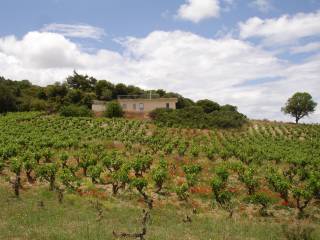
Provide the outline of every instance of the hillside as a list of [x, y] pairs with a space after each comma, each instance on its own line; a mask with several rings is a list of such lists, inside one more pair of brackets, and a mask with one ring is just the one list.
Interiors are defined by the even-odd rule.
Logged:
[[[151, 218], [146, 218], [146, 232], [145, 239], [286, 239], [286, 233], [291, 233], [303, 229], [310, 233], [314, 239], [319, 238], [320, 148], [320, 125], [297, 125], [258, 121], [250, 122], [239, 130], [207, 130], [167, 128], [156, 126], [146, 121], [134, 121], [121, 119], [67, 118], [35, 112], [28, 113], [11, 113], [0, 117], [0, 170], [0, 204], [5, 207], [0, 214], [0, 239], [117, 239], [112, 235], [112, 231], [132, 233], [141, 231], [142, 209], [146, 209]], [[13, 188], [20, 197], [15, 199]]]

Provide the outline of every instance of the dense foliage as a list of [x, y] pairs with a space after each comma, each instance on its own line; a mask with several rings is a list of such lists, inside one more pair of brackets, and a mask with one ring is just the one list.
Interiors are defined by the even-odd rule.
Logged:
[[238, 127], [242, 126], [246, 121], [246, 117], [237, 111], [237, 107], [230, 105], [221, 106], [217, 103], [207, 99], [201, 100], [194, 102], [176, 93], [168, 92], [161, 89], [147, 91], [134, 86], [122, 84], [123, 83], [115, 84], [105, 80], [98, 80], [94, 78], [74, 72], [71, 76], [67, 77], [66, 81], [62, 83], [57, 83], [43, 87], [32, 85], [28, 80], [20, 81], [13, 81], [0, 78], [0, 113], [16, 111], [45, 111], [49, 113], [59, 113], [63, 116], [92, 116], [90, 110], [94, 99], [109, 101], [105, 115], [107, 117], [122, 117], [123, 113], [121, 108], [115, 101], [119, 95], [138, 95], [155, 94], [163, 98], [170, 97], [174, 97], [178, 99], [176, 106], [179, 111], [167, 111], [163, 110], [155, 111], [152, 115], [157, 122], [167, 126], [176, 126], [194, 128], [210, 128], [219, 127], [223, 128]]
[[282, 110], [285, 114], [289, 114], [293, 117], [295, 118], [296, 123], [298, 123], [300, 119], [304, 117], [309, 115], [309, 114], [314, 112], [317, 105], [317, 103], [313, 101], [312, 97], [309, 93], [303, 92], [297, 92], [290, 98], [288, 100], [286, 104], [282, 109]]
[[113, 118], [123, 117], [124, 115], [124, 114], [123, 110], [121, 106], [118, 102], [114, 101], [107, 103], [105, 114], [106, 117]]
[[61, 116], [70, 117], [91, 117], [92, 115], [92, 111], [85, 106], [69, 105], [65, 106], [62, 106], [59, 111]]
[[209, 112], [207, 104], [204, 108], [196, 106], [188, 107], [181, 109], [174, 110], [172, 109], [157, 109], [150, 113], [151, 118], [157, 123], [163, 126], [173, 127], [192, 128], [206, 129], [215, 128], [235, 128], [240, 127], [247, 122], [246, 116], [236, 111], [224, 110], [216, 110]]
[[122, 83], [114, 84], [106, 80], [98, 80], [92, 77], [75, 73], [67, 78], [63, 83], [58, 82], [44, 87], [33, 85], [27, 80], [19, 81], [14, 81], [0, 77], [0, 113], [11, 111], [39, 111], [58, 112], [62, 106], [76, 105], [91, 107], [92, 102], [94, 99], [107, 101], [116, 100], [118, 95], [145, 95], [150, 93], [159, 95], [161, 97], [177, 97], [178, 99], [177, 107], [180, 108], [195, 104], [192, 100], [183, 97], [177, 93], [167, 92], [161, 89], [155, 90], [144, 90], [138, 87], [130, 85], [126, 85]]

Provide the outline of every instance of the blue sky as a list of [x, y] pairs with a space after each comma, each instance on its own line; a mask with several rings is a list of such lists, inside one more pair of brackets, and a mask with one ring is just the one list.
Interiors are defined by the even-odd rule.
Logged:
[[[289, 120], [279, 112], [286, 99], [296, 91], [309, 91], [320, 104], [320, 1], [316, 0], [165, 0], [158, 1], [144, 0], [19, 0], [2, 0], [0, 4], [0, 75], [19, 80], [27, 78], [34, 83], [43, 85], [62, 80], [75, 69], [102, 79], [136, 85], [148, 88], [162, 88], [180, 93], [194, 99], [207, 98], [220, 102], [238, 105], [240, 110], [253, 118], [266, 118], [280, 120]], [[320, 122], [319, 110], [307, 121]]]
[[153, 0], [47, 0], [30, 0], [26, 1], [16, 0], [2, 0], [0, 13], [0, 36], [13, 35], [21, 37], [27, 32], [41, 29], [46, 24], [54, 23], [75, 24], [86, 24], [99, 27], [105, 30], [107, 34], [101, 42], [86, 42], [92, 47], [103, 47], [119, 49], [119, 45], [114, 43], [113, 38], [130, 36], [143, 37], [155, 30], [171, 31], [176, 30], [190, 31], [197, 34], [207, 37], [212, 37], [225, 28], [230, 29], [234, 28], [239, 21], [244, 21], [253, 16], [258, 16], [264, 18], [271, 18], [278, 17], [284, 14], [294, 14], [300, 12], [311, 12], [316, 9], [320, 9], [320, 1], [314, 0], [276, 0], [270, 1], [270, 10], [262, 11], [255, 7], [250, 0], [233, 0], [233, 4], [230, 4], [226, 1], [221, 1], [222, 8], [221, 17], [217, 18], [206, 19], [200, 23], [195, 23], [175, 18], [177, 9], [186, 1], [182, 0], [163, 0], [159, 1]]

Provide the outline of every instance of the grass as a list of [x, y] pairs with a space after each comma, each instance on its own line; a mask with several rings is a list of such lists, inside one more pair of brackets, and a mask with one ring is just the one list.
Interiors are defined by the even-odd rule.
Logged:
[[[46, 187], [33, 187], [32, 189], [23, 191], [20, 199], [15, 199], [12, 195], [12, 189], [2, 181], [0, 187], [0, 203], [1, 207], [0, 216], [0, 239], [14, 239], [35, 240], [39, 239], [56, 240], [77, 240], [86, 239], [84, 240], [114, 239], [112, 235], [113, 230], [126, 232], [139, 231], [140, 227], [140, 217], [142, 214], [142, 210], [134, 201], [130, 201], [131, 205], [126, 201], [110, 197], [105, 200], [100, 200], [104, 207], [103, 219], [99, 222], [97, 220], [97, 212], [89, 202], [90, 198], [67, 193], [63, 204], [59, 204], [55, 193], [48, 191]], [[192, 216], [192, 223], [183, 223], [184, 210], [171, 205], [166, 205], [152, 210], [147, 232], [146, 239], [170, 239], [174, 240], [197, 239], [201, 239], [205, 240], [212, 239], [263, 239], [267, 240], [276, 239], [284, 239], [280, 224], [266, 218], [255, 218], [251, 220], [245, 217], [241, 217], [229, 219], [222, 215], [218, 217], [211, 212], [203, 212], [196, 215]], [[39, 206], [39, 201], [43, 201], [44, 207]], [[320, 231], [314, 233], [320, 237]]]

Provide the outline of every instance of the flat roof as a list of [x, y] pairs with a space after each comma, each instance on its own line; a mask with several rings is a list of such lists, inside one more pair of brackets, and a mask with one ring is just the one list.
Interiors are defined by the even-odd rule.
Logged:
[[155, 101], [153, 102], [160, 101], [173, 101], [177, 102], [179, 100], [176, 98], [150, 98], [152, 99], [148, 98], [128, 98], [122, 99], [118, 98], [118, 101]]

